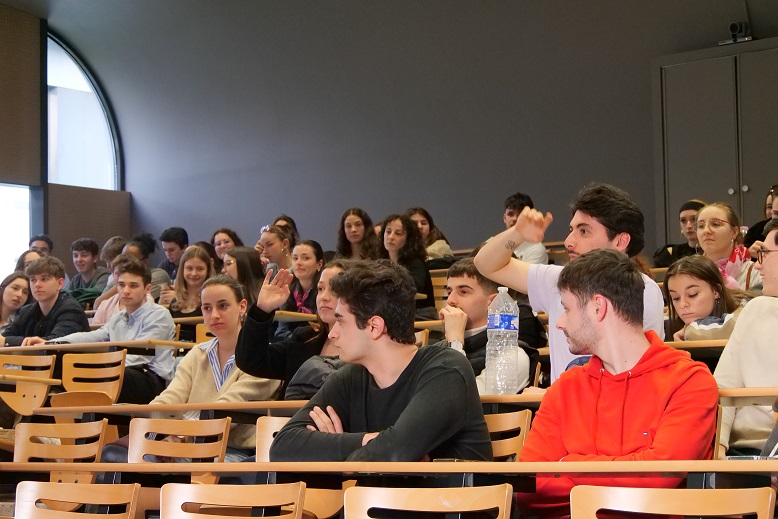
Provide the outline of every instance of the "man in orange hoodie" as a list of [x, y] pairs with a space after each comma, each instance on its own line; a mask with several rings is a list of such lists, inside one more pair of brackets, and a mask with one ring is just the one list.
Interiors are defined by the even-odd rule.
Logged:
[[[593, 356], [587, 364], [567, 370], [548, 390], [536, 415], [521, 455], [521, 461], [709, 460], [713, 452], [718, 396], [716, 383], [706, 366], [691, 359], [688, 353], [666, 346], [653, 331], [643, 332], [643, 280], [636, 266], [622, 252], [600, 249], [581, 255], [566, 266], [558, 280], [564, 312], [555, 325], [567, 336], [571, 354]], [[578, 484], [645, 487], [676, 487], [683, 481], [679, 478], [581, 477], [569, 478], [539, 477], [536, 481], [536, 493], [516, 494], [522, 515], [548, 517], [569, 515], [569, 496], [571, 488]]]

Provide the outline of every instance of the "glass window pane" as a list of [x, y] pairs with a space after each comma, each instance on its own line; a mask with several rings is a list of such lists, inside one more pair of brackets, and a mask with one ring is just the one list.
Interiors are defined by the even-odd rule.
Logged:
[[6, 223], [3, 233], [4, 246], [0, 248], [0, 281], [7, 275], [13, 272], [16, 262], [21, 253], [27, 250], [30, 236], [30, 204], [29, 189], [25, 187], [13, 186], [0, 184], [0, 205], [3, 209], [3, 216]]
[[49, 38], [47, 50], [48, 113], [49, 167], [49, 182], [76, 186], [107, 189], [118, 189], [113, 139], [104, 109], [90, 82], [79, 66], [59, 44]]

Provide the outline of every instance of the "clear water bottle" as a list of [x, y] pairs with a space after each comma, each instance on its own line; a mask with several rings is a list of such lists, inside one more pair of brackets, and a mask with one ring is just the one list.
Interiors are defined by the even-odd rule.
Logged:
[[519, 311], [518, 304], [509, 296], [507, 287], [499, 287], [497, 295], [489, 306], [487, 333], [488, 340], [486, 348], [486, 390], [488, 394], [515, 394], [519, 391], [518, 382], [518, 333]]

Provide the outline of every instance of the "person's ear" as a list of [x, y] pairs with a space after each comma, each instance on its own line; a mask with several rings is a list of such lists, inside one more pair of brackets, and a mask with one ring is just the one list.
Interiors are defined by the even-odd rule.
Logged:
[[604, 296], [600, 294], [595, 294], [591, 301], [593, 307], [595, 318], [597, 322], [602, 322], [610, 310], [610, 301]]
[[64, 286], [65, 280], [64, 278], [58, 278], [58, 290], [62, 290]]
[[492, 304], [491, 303], [497, 295], [497, 293], [493, 293], [493, 294], [488, 295], [488, 304]]
[[373, 316], [367, 320], [367, 323], [365, 329], [369, 332], [370, 336], [374, 341], [381, 337], [386, 330], [386, 326], [384, 320], [379, 316]]
[[626, 252], [626, 251], [631, 240], [631, 236], [625, 232], [623, 232], [616, 236], [615, 241], [615, 245], [616, 249], [622, 252]]
[[146, 285], [144, 290], [146, 294], [149, 294], [151, 292], [152, 288], [152, 284], [150, 283]]

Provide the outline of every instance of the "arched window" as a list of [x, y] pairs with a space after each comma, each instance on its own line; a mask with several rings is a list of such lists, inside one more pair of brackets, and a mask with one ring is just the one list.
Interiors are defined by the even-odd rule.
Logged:
[[47, 42], [48, 126], [48, 178], [50, 183], [114, 190], [121, 189], [120, 159], [118, 141], [112, 116], [96, 83], [83, 63], [57, 36], [50, 33]]

